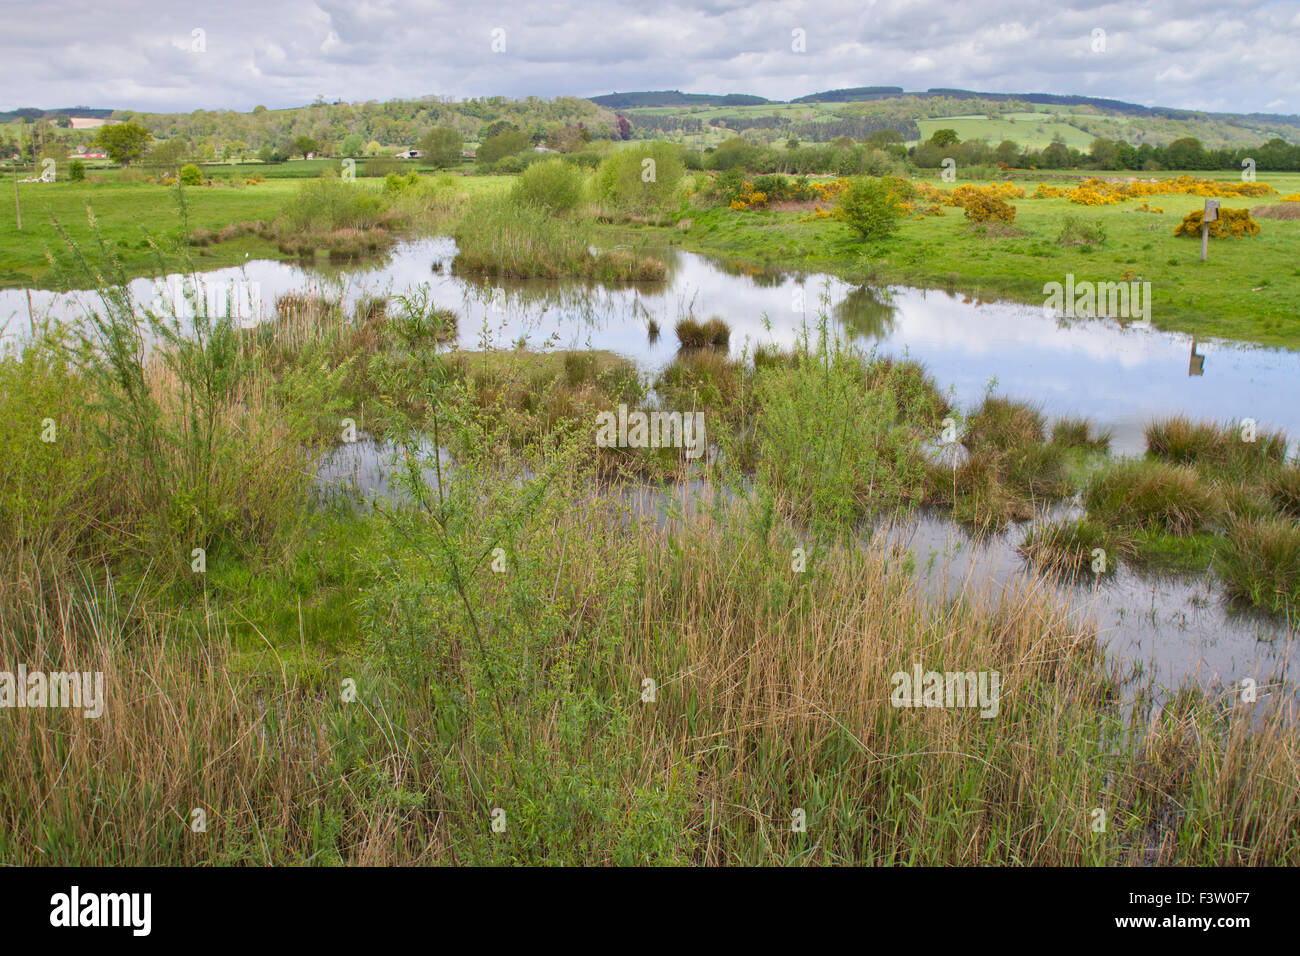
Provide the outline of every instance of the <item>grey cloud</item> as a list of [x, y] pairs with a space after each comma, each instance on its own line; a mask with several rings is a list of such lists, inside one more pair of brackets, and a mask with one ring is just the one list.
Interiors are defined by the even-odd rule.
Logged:
[[[153, 1], [9, 0], [0, 4], [0, 52], [7, 67], [0, 107], [86, 104], [152, 110], [298, 105], [316, 98], [358, 100], [423, 95], [578, 95], [665, 87], [697, 92], [752, 92], [778, 100], [842, 86], [889, 85], [1086, 94], [1187, 108], [1300, 112], [1300, 1], [1241, 0], [1233, 5], [1203, 0], [1152, 0], [1146, 3], [1043, 3], [937, 0], [712, 0], [648, 4], [643, 0], [564, 0], [543, 4], [433, 0], [292, 0], [281, 3], [242, 1], [186, 5]], [[791, 51], [791, 29], [806, 30], [807, 53]], [[491, 52], [492, 29], [506, 30], [506, 53]], [[189, 52], [193, 29], [206, 31], [206, 51]], [[1105, 53], [1093, 52], [1094, 29], [1106, 31]]]

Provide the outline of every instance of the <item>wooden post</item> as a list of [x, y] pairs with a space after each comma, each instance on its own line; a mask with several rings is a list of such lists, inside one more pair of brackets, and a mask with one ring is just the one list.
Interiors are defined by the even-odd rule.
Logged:
[[22, 154], [22, 139], [23, 127], [25, 124], [25, 120], [19, 124], [18, 156], [13, 159], [13, 181], [15, 201], [15, 207], [17, 222], [17, 230], [21, 232], [22, 226], [17, 177], [17, 169], [19, 160]]
[[1203, 213], [1202, 234], [1202, 247], [1201, 262], [1207, 261], [1208, 247], [1208, 225], [1210, 221], [1218, 221], [1219, 201], [1212, 199], [1206, 199]]

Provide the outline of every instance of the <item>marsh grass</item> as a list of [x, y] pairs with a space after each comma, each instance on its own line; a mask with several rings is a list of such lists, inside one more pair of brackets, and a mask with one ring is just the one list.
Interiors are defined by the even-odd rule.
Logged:
[[[1115, 700], [1120, 678], [1095, 641], [1044, 587], [1027, 582], [1004, 591], [968, 590], [950, 604], [932, 604], [885, 544], [813, 548], [808, 574], [789, 573], [789, 550], [807, 539], [759, 500], [707, 507], [690, 521], [629, 521], [617, 503], [585, 497], [577, 445], [494, 477], [471, 462], [476, 480], [424, 510], [373, 517], [382, 533], [355, 560], [373, 565], [375, 580], [360, 597], [363, 643], [356, 653], [306, 677], [275, 663], [252, 673], [239, 666], [220, 613], [210, 612], [191, 627], [104, 584], [64, 581], [40, 599], [11, 590], [3, 600], [3, 654], [49, 669], [102, 669], [109, 689], [107, 717], [97, 722], [66, 711], [27, 709], [0, 723], [0, 847], [12, 863], [149, 864], [912, 864], [979, 865], [1288, 864], [1300, 854], [1300, 748], [1278, 697], [1254, 718], [1224, 697], [1188, 692], [1160, 711], [1141, 704], [1126, 716]], [[891, 675], [917, 664], [934, 669], [998, 670], [1002, 689], [996, 718], [968, 709], [893, 708]], [[488, 571], [490, 547], [503, 546], [510, 573]], [[1099, 792], [1109, 817], [1106, 833], [1091, 831]], [[189, 830], [193, 808], [209, 812], [202, 839]], [[357, 680], [357, 703], [340, 701], [341, 677]], [[491, 832], [491, 810], [507, 809], [507, 833]], [[793, 810], [805, 811], [807, 833], [791, 830]], [[641, 699], [648, 675], [657, 683], [653, 703]]]
[[1300, 618], [1300, 527], [1291, 521], [1275, 517], [1237, 519], [1232, 522], [1227, 531], [1227, 546], [1220, 553], [1218, 570], [1230, 594], [1271, 612], [1283, 615], [1292, 620]]
[[1136, 547], [1128, 537], [1087, 518], [1074, 520], [1042, 523], [1030, 528], [1017, 550], [1042, 571], [1070, 582], [1081, 582], [1093, 577], [1106, 577], [1114, 574], [1122, 560], [1128, 560], [1136, 555]]
[[1161, 532], [1176, 536], [1184, 536], [1205, 528], [1220, 516], [1218, 499], [1193, 468], [1149, 460], [1122, 462], [1096, 476], [1086, 489], [1085, 500], [1089, 514], [1122, 527]]
[[1095, 432], [1093, 426], [1086, 418], [1067, 416], [1056, 421], [1053, 426], [1051, 442], [1068, 449], [1081, 449], [1087, 451], [1104, 453], [1108, 451], [1113, 434], [1108, 430]]
[[268, 226], [268, 234], [283, 254], [309, 256], [324, 248], [332, 257], [351, 258], [381, 250], [393, 242], [404, 219], [399, 211], [385, 202], [382, 196], [369, 190], [336, 178], [324, 177], [304, 183], [284, 205]]
[[1293, 464], [1277, 470], [1267, 478], [1266, 491], [1278, 511], [1294, 520], [1300, 521], [1300, 464]]
[[561, 220], [541, 206], [517, 203], [508, 195], [485, 195], [474, 198], [455, 231], [458, 251], [452, 267], [459, 274], [527, 278], [587, 278], [605, 281], [658, 281], [666, 278], [667, 268], [663, 261], [626, 250], [592, 251], [592, 231], [587, 223], [573, 219]]
[[[0, 857], [12, 865], [448, 864], [695, 865], [1293, 865], [1300, 861], [1300, 749], [1293, 696], [1280, 686], [1246, 709], [1230, 690], [1182, 691], [1160, 708], [1149, 685], [1124, 704], [1129, 676], [1103, 654], [1094, 627], [1034, 578], [931, 597], [886, 535], [845, 535], [881, 507], [908, 503], [925, 479], [918, 449], [941, 407], [914, 370], [882, 366], [826, 337], [759, 368], [709, 349], [681, 358], [663, 386], [722, 403], [730, 422], [755, 424], [756, 473], [704, 473], [699, 499], [640, 515], [602, 483], [588, 412], [645, 388], [621, 358], [596, 354], [449, 350], [428, 295], [416, 291], [347, 316], [329, 297], [296, 300], [265, 330], [227, 328], [214, 316], [189, 329], [159, 316], [151, 353], [124, 285], [110, 283], [81, 343], [44, 340], [0, 359], [0, 535], [0, 659], [46, 670], [103, 671], [108, 711], [98, 721], [55, 707], [5, 710], [0, 739]], [[344, 516], [313, 507], [308, 481], [317, 419], [350, 411], [363, 384], [368, 419], [387, 425], [407, 499]], [[894, 674], [923, 669], [999, 672], [998, 709], [892, 707]], [[1006, 451], [1028, 447], [1022, 411], [986, 414], [978, 460], [1005, 494]], [[1274, 531], [1240, 545], [1265, 572], [1295, 548]], [[175, 557], [200, 532], [216, 544], [200, 577]], [[1143, 470], [1176, 472], [1158, 503], [1180, 496], [1185, 468], [1141, 461]], [[455, 481], [425, 478], [444, 448], [455, 453]], [[64, 424], [57, 447], [39, 447], [42, 417]], [[192, 831], [193, 809], [208, 811], [207, 833]], [[496, 807], [508, 813], [505, 833], [491, 829]], [[200, 578], [193, 590], [153, 582]], [[1099, 804], [1110, 825], [1092, 832]]]
[[1195, 465], [1204, 469], [1243, 475], [1249, 475], [1281, 463], [1285, 458], [1287, 443], [1284, 433], [1260, 431], [1252, 442], [1245, 440], [1240, 426], [1193, 422], [1183, 415], [1151, 422], [1144, 431], [1149, 455], [1176, 464]]

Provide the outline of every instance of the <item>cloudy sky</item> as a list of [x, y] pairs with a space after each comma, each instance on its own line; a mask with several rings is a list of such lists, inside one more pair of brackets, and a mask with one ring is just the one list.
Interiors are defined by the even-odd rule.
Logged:
[[957, 87], [987, 91], [1074, 93], [1194, 109], [1300, 113], [1300, 0], [1161, 0], [1109, 3], [942, 0], [561, 0], [505, 3], [495, 0], [212, 0], [199, 4], [145, 0], [0, 0], [0, 108], [84, 105], [157, 111], [298, 106], [316, 99], [379, 100], [427, 95], [587, 95], [646, 89], [756, 93], [776, 100], [847, 86]]

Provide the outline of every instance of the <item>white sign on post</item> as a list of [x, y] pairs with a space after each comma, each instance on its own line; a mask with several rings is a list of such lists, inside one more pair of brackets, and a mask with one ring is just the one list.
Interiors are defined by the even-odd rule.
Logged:
[[1206, 261], [1208, 253], [1208, 241], [1209, 223], [1218, 220], [1218, 215], [1220, 203], [1215, 199], [1206, 199], [1204, 208], [1202, 224], [1202, 250], [1201, 261]]

